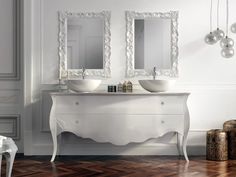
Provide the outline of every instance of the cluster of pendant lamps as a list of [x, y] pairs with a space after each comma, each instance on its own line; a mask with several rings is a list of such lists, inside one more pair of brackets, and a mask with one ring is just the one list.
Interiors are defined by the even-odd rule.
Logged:
[[[233, 39], [229, 38], [228, 35], [228, 28], [229, 10], [229, 5], [228, 0], [226, 0], [226, 30], [225, 32], [219, 28], [219, 1], [221, 0], [218, 0], [217, 7], [217, 29], [213, 31], [212, 30], [212, 8], [213, 0], [211, 0], [210, 15], [210, 33], [205, 36], [205, 42], [210, 45], [212, 45], [220, 41], [221, 51], [221, 55], [226, 58], [229, 58], [233, 57], [234, 53], [234, 48], [233, 50], [234, 43]], [[236, 23], [235, 23], [231, 25], [231, 32], [236, 33]]]

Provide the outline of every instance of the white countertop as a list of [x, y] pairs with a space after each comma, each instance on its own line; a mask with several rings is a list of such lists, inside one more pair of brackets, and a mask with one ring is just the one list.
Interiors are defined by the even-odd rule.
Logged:
[[104, 96], [113, 95], [111, 96], [115, 95], [119, 96], [124, 95], [188, 95], [191, 93], [185, 92], [149, 92], [141, 90], [135, 90], [132, 92], [112, 92], [102, 91], [86, 92], [78, 92], [70, 91], [64, 90], [66, 91], [55, 92], [51, 92], [50, 95], [63, 95], [68, 96], [85, 95], [99, 95]]

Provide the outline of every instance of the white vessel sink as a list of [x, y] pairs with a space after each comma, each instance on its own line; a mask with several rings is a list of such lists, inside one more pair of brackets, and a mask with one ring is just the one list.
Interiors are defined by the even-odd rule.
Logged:
[[95, 90], [101, 83], [101, 80], [89, 79], [82, 79], [84, 80], [80, 79], [82, 80], [67, 80], [67, 84], [68, 88], [74, 91], [79, 92], [91, 92]]
[[174, 85], [176, 81], [174, 80], [139, 80], [139, 84], [146, 90], [150, 92], [163, 92], [168, 90]]

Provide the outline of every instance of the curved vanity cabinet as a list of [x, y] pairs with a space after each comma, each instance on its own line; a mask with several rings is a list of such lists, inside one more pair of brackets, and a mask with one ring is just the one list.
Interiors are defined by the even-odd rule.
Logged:
[[169, 132], [178, 132], [178, 141], [177, 145], [179, 152], [183, 151], [186, 160], [188, 161], [186, 150], [186, 140], [189, 129], [190, 119], [188, 109], [186, 104], [189, 93], [64, 93], [58, 92], [60, 93], [51, 93], [51, 95], [53, 102], [50, 115], [50, 128], [53, 140], [53, 153], [51, 161], [54, 161], [57, 151], [57, 136], [65, 131], [73, 133], [83, 138], [90, 138], [97, 142], [109, 142], [115, 145], [125, 145], [132, 142], [143, 142], [151, 138], [157, 138]]

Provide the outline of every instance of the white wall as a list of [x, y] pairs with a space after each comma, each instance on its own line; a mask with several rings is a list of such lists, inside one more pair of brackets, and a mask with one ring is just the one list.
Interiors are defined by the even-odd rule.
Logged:
[[[111, 57], [112, 77], [104, 82], [104, 84], [117, 83], [126, 79], [125, 74], [126, 63], [125, 50], [126, 45], [125, 40], [125, 34], [126, 30], [125, 21], [125, 10], [129, 10], [157, 12], [164, 12], [172, 10], [178, 10], [180, 14], [179, 17], [179, 78], [175, 90], [192, 92], [188, 102], [190, 111], [191, 121], [191, 125], [189, 139], [190, 153], [204, 153], [205, 137], [206, 130], [213, 128], [221, 128], [224, 121], [231, 119], [236, 117], [236, 110], [234, 106], [236, 103], [236, 56], [230, 59], [225, 59], [221, 57], [219, 44], [212, 46], [204, 44], [204, 37], [209, 31], [209, 2], [205, 0], [134, 0], [99, 0], [95, 1], [91, 0], [25, 0], [26, 3], [32, 4], [30, 13], [32, 13], [32, 21], [27, 22], [29, 33], [29, 42], [24, 44], [33, 50], [25, 52], [28, 56], [32, 53], [31, 61], [33, 63], [27, 67], [26, 73], [31, 73], [31, 77], [27, 80], [32, 83], [32, 89], [28, 96], [30, 97], [33, 106], [32, 121], [33, 127], [28, 123], [25, 130], [26, 134], [25, 146], [27, 146], [26, 154], [46, 154], [51, 153], [51, 139], [50, 135], [47, 131], [47, 119], [50, 100], [46, 96], [48, 90], [54, 89], [57, 82], [58, 68], [58, 11], [86, 12], [108, 10], [112, 11], [111, 18], [111, 33], [112, 37], [111, 46]], [[77, 139], [69, 136], [64, 140], [62, 151], [66, 153], [68, 149], [72, 148], [72, 153], [87, 152], [89, 148], [94, 150], [93, 152], [98, 154], [105, 151], [110, 152], [109, 145], [104, 145], [98, 144], [84, 140]], [[111, 153], [117, 153], [121, 149], [128, 154], [136, 153], [145, 154], [155, 154], [157, 150], [149, 149], [149, 147], [157, 147], [152, 144], [143, 144], [138, 146], [141, 149], [137, 150], [133, 147], [113, 147]], [[236, 6], [236, 1], [230, 1], [230, 24], [233, 23], [236, 16], [234, 9]], [[73, 144], [79, 143], [80, 147], [87, 147], [84, 149], [77, 149]], [[30, 123], [31, 119], [30, 114], [27, 119]], [[236, 35], [230, 34], [231, 35], [236, 41]], [[137, 80], [130, 79], [136, 84]], [[169, 153], [168, 148], [163, 152]], [[222, 10], [226, 8], [222, 3]], [[32, 134], [34, 138], [28, 139], [29, 138]], [[220, 27], [224, 27], [223, 22]], [[221, 21], [223, 21], [223, 14]], [[70, 144], [64, 144], [66, 142]]]

